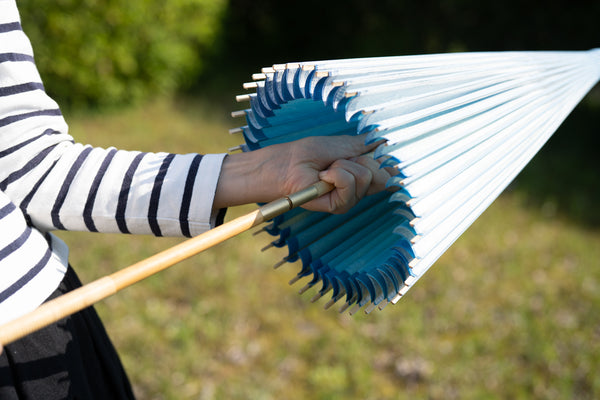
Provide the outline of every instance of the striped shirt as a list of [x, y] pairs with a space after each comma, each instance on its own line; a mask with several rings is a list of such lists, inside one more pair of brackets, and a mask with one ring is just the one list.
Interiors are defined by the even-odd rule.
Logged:
[[146, 234], [161, 236], [193, 236], [209, 229], [217, 223], [217, 213], [212, 210], [214, 194], [224, 154], [215, 155], [151, 153], [98, 148], [77, 143], [71, 137], [58, 105], [46, 94], [34, 61], [31, 45], [22, 28], [15, 0], [0, 0], [0, 323], [4, 323], [37, 307], [54, 291], [64, 276], [68, 263], [68, 247], [49, 231], [68, 230]]

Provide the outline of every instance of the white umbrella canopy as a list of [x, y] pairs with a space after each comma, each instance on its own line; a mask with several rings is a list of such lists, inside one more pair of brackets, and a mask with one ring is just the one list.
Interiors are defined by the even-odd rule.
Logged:
[[245, 117], [247, 125], [231, 131], [242, 131], [245, 141], [241, 148], [246, 151], [314, 135], [367, 134], [367, 143], [384, 139], [385, 143], [377, 148], [374, 156], [382, 161], [383, 166], [396, 168], [399, 174], [389, 179], [388, 186], [396, 190], [367, 197], [346, 215], [332, 215], [295, 209], [275, 218], [265, 230], [277, 237], [272, 245], [288, 248], [289, 255], [281, 263], [301, 260], [301, 268], [292, 283], [303, 277], [313, 276], [301, 292], [315, 285], [321, 285], [316, 299], [331, 291], [328, 307], [343, 298], [342, 312], [352, 305], [351, 314], [366, 305], [365, 312], [397, 302], [511, 182], [600, 78], [600, 48], [587, 51], [546, 51], [458, 53], [286, 63], [265, 68], [243, 87], [255, 92], [237, 97], [238, 101], [249, 101], [250, 108], [232, 114]]

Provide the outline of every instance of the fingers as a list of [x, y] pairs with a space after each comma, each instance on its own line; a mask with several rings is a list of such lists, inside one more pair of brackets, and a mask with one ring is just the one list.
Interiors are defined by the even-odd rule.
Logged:
[[320, 178], [325, 181], [334, 184], [336, 188], [330, 195], [330, 203], [332, 207], [332, 212], [338, 213], [342, 213], [347, 211], [366, 195], [372, 180], [373, 176], [369, 169], [355, 162], [348, 160], [338, 160], [332, 164], [330, 168], [320, 174]]
[[326, 170], [319, 174], [320, 179], [334, 185], [335, 187], [334, 191], [323, 197], [308, 204], [305, 208], [334, 213], [343, 213], [348, 211], [365, 196], [378, 192], [385, 189], [385, 184], [390, 175], [386, 170], [379, 168], [379, 163], [368, 156], [356, 158], [352, 160], [337, 160]]
[[380, 162], [374, 159], [370, 156], [363, 156], [356, 158], [355, 162], [360, 165], [369, 170], [372, 176], [372, 177], [366, 192], [366, 195], [371, 195], [379, 192], [385, 190], [388, 179], [392, 176], [390, 169], [382, 168], [381, 169]]
[[336, 214], [346, 212], [352, 208], [363, 195], [357, 195], [357, 184], [355, 176], [351, 172], [339, 167], [332, 166], [330, 169], [320, 172], [319, 177], [324, 181], [332, 184], [336, 187], [333, 191], [317, 199], [306, 204], [303, 207], [309, 210], [327, 212]]

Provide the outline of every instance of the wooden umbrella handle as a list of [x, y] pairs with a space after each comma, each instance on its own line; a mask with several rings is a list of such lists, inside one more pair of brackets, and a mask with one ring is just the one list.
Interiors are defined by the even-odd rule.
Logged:
[[114, 273], [103, 277], [43, 304], [31, 312], [0, 326], [0, 344], [5, 345], [64, 318], [116, 293], [120, 290], [129, 286], [203, 251], [296, 207], [319, 197], [333, 189], [333, 185], [321, 181], [300, 191], [262, 206], [254, 211], [230, 221]]

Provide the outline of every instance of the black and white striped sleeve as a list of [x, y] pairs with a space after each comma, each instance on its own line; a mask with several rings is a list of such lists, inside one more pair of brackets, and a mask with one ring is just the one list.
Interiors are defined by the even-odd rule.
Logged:
[[[223, 155], [215, 155], [151, 153], [95, 148], [79, 144], [67, 143], [45, 154], [32, 165], [26, 165], [12, 173], [20, 177], [11, 181], [9, 177], [0, 183], [9, 197], [18, 203], [33, 225], [44, 231], [55, 229], [148, 234], [159, 236], [192, 236], [207, 230], [214, 226], [217, 214], [211, 209]], [[26, 173], [19, 172], [24, 168]]]
[[67, 132], [67, 126], [56, 103], [47, 96], [35, 66], [31, 46], [20, 25], [15, 7], [15, 18], [4, 20], [8, 15], [0, 16], [0, 188], [26, 215], [32, 225], [44, 231], [59, 229], [179, 236], [193, 236], [214, 226], [218, 212], [211, 209], [221, 165], [224, 155], [215, 155], [152, 153], [95, 148], [74, 142]]
[[0, 0], [0, 325], [38, 307], [54, 290], [63, 278], [68, 266], [68, 248], [59, 238], [48, 231], [57, 229], [150, 234], [161, 236], [192, 236], [207, 230], [217, 223], [219, 211], [212, 211], [213, 199], [224, 155], [150, 153], [98, 148], [77, 143], [71, 137], [58, 105], [47, 95], [35, 65], [31, 44], [22, 29], [15, 0]]

